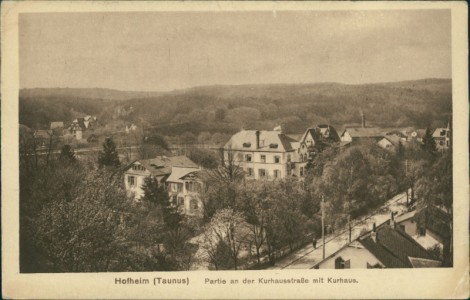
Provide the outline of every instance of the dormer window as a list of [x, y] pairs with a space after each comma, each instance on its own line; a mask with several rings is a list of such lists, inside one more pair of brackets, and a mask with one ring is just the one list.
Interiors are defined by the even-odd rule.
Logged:
[[277, 149], [278, 148], [278, 144], [274, 143], [272, 143], [268, 146], [273, 149]]
[[251, 147], [251, 143], [247, 142], [249, 143], [243, 143], [243, 147], [246, 148], [250, 148]]

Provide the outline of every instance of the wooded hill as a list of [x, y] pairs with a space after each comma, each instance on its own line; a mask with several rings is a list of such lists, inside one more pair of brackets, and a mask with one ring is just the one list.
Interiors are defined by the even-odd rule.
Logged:
[[[51, 121], [60, 121], [69, 122], [78, 115], [96, 115], [103, 122], [119, 119], [125, 122], [144, 123], [148, 126], [159, 125], [162, 135], [178, 135], [188, 132], [197, 135], [202, 132], [230, 134], [244, 128], [270, 129], [281, 124], [285, 133], [301, 133], [309, 126], [326, 123], [335, 126], [339, 130], [347, 125], [360, 124], [360, 110], [364, 112], [368, 126], [399, 127], [412, 126], [420, 128], [444, 126], [447, 122], [452, 111], [452, 81], [448, 79], [424, 79], [422, 80], [387, 83], [352, 85], [333, 83], [244, 85], [230, 86], [221, 85], [197, 87], [169, 92], [127, 92], [104, 89], [25, 89], [20, 91], [20, 123], [35, 128], [47, 128]], [[116, 117], [115, 113], [116, 107], [129, 107], [133, 107], [132, 113]]]

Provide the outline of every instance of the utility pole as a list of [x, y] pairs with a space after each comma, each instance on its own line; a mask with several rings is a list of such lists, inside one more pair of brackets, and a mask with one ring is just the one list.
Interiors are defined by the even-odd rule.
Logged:
[[322, 241], [323, 257], [323, 261], [325, 258], [325, 226], [324, 221], [325, 217], [324, 210], [324, 195], [322, 195], [321, 208], [322, 218], [321, 216], [322, 228]]
[[405, 177], [407, 182], [406, 187], [406, 203], [408, 207], [409, 201], [409, 195], [408, 178], [408, 161], [406, 158], [405, 163]]

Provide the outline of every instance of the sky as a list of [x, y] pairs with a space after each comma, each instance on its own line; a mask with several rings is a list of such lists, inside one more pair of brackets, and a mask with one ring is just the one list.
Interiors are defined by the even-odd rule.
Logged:
[[204, 85], [231, 84], [338, 82], [352, 84], [409, 80], [428, 78], [451, 78], [451, 21], [450, 10], [400, 10], [368, 11], [285, 11], [231, 12], [156, 12], [48, 13], [20, 14], [19, 25], [20, 88], [105, 88], [136, 91], [166, 91]]

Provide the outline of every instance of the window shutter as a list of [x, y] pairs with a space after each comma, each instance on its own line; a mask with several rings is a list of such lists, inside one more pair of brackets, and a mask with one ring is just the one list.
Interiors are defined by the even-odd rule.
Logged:
[[350, 264], [350, 260], [346, 260], [348, 261], [344, 261], [344, 268], [346, 269], [350, 269], [351, 268]]

